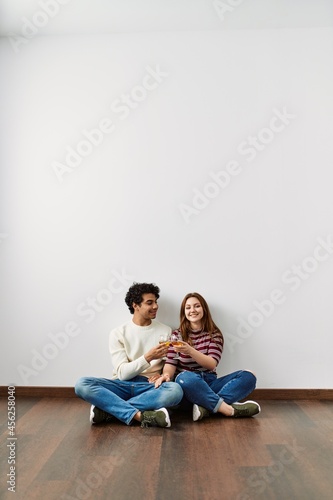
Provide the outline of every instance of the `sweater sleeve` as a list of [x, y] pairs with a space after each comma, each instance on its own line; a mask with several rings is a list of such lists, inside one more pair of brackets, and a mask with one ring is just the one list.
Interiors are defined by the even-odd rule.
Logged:
[[147, 361], [143, 355], [131, 361], [128, 358], [123, 339], [120, 330], [114, 330], [110, 332], [109, 343], [109, 348], [111, 355], [111, 360], [113, 365], [116, 378], [120, 380], [128, 380], [140, 374], [150, 366], [150, 365]]

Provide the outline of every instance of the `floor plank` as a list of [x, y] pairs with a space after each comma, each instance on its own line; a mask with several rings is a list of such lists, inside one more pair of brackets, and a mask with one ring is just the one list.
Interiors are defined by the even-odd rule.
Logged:
[[[127, 426], [117, 421], [92, 427], [89, 422], [89, 405], [79, 399], [71, 398], [17, 398], [17, 478], [15, 499], [46, 499], [157, 500], [255, 500], [331, 500], [333, 496], [333, 401], [270, 401], [261, 401], [262, 413], [253, 419], [231, 419], [215, 416], [194, 423], [189, 413], [173, 411], [171, 429], [142, 428], [137, 423]], [[0, 461], [1, 471], [0, 498], [6, 500], [13, 497], [13, 493], [7, 491], [6, 476], [8, 469], [6, 445], [8, 438], [5, 399], [0, 399], [1, 422], [0, 433], [1, 456]]]

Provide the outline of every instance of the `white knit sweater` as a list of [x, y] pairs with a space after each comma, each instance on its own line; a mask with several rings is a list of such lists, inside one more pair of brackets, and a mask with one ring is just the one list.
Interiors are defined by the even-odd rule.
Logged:
[[163, 367], [164, 361], [160, 359], [153, 360], [149, 364], [144, 357], [144, 356], [151, 348], [158, 345], [160, 336], [171, 333], [171, 328], [153, 319], [149, 326], [138, 326], [132, 320], [112, 330], [109, 336], [109, 349], [111, 356], [111, 360], [113, 367], [113, 374], [112, 379], [128, 380], [138, 375], [149, 377], [156, 373], [161, 373]]

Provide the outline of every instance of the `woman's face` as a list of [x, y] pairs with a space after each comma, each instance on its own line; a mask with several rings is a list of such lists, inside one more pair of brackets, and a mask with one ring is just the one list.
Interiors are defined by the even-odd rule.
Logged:
[[196, 297], [192, 297], [188, 298], [185, 304], [185, 315], [188, 320], [192, 323], [201, 322], [202, 318], [203, 318], [204, 312], [200, 302]]

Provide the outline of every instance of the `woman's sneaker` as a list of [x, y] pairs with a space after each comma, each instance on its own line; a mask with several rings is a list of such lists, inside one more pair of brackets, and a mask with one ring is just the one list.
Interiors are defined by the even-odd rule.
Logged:
[[165, 427], [171, 427], [171, 423], [170, 418], [168, 412], [165, 408], [160, 408], [160, 409], [152, 411], [146, 411], [142, 412], [141, 425], [141, 427], [148, 427], [152, 426]]
[[92, 404], [90, 411], [90, 423], [93, 424], [97, 424], [105, 422], [109, 422], [113, 417], [112, 415], [104, 411], [93, 405]]
[[234, 408], [234, 413], [233, 417], [235, 418], [244, 417], [251, 417], [255, 415], [260, 413], [261, 409], [259, 404], [253, 401], [250, 401], [250, 400], [243, 403], [235, 403], [230, 405]]
[[196, 404], [194, 404], [193, 407], [192, 418], [193, 416], [193, 421], [197, 421], [200, 420], [205, 417], [208, 417], [210, 413], [207, 409], [203, 407]]

